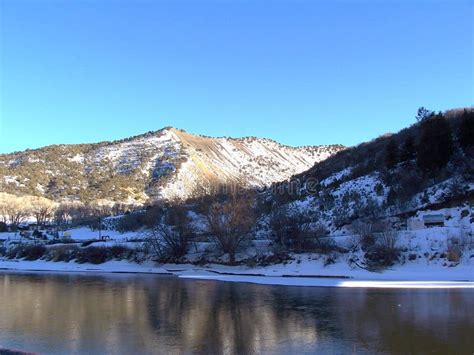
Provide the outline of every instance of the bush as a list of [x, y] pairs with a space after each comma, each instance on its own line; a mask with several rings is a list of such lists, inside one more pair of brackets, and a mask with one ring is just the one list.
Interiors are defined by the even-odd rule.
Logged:
[[16, 257], [21, 259], [23, 258], [30, 261], [39, 259], [44, 256], [47, 250], [45, 246], [43, 245], [23, 245], [25, 246], [20, 246], [16, 248], [17, 250]]
[[131, 213], [124, 216], [119, 219], [116, 225], [117, 230], [122, 233], [126, 232], [135, 231], [136, 231], [143, 227], [143, 218], [144, 212], [134, 212], [136, 213]]
[[369, 269], [375, 269], [388, 267], [394, 265], [399, 259], [399, 251], [396, 249], [390, 249], [380, 245], [378, 245], [371, 248], [365, 254], [366, 263]]
[[41, 239], [44, 240], [48, 239], [46, 237], [41, 231], [35, 230], [34, 232], [33, 230], [32, 236], [37, 239]]
[[461, 257], [461, 253], [458, 249], [454, 248], [449, 248], [447, 252], [447, 260], [451, 262], [459, 262]]
[[377, 196], [383, 196], [384, 192], [384, 187], [381, 183], [377, 183], [374, 188], [375, 193], [376, 191]]
[[386, 249], [396, 249], [396, 247], [397, 235], [395, 231], [388, 229], [387, 229], [380, 232], [378, 238], [377, 238], [381, 246], [385, 248]]
[[58, 262], [68, 262], [76, 258], [77, 253], [79, 249], [77, 246], [73, 245], [74, 246], [66, 245], [58, 245], [60, 246], [55, 246], [50, 248], [48, 254], [48, 259], [49, 261]]
[[18, 254], [19, 255], [20, 255], [20, 251], [23, 249], [22, 246], [14, 246], [16, 247], [11, 247], [7, 249], [5, 254], [6, 258], [11, 259], [16, 259]]
[[0, 222], [0, 233], [7, 232], [8, 232], [8, 227], [6, 223], [1, 221]]
[[76, 261], [79, 263], [84, 263], [99, 264], [103, 263], [108, 260], [108, 256], [107, 249], [102, 247], [88, 247], [79, 250], [76, 257]]
[[132, 231], [136, 231], [142, 228], [152, 228], [156, 226], [160, 221], [163, 215], [164, 211], [163, 207], [155, 206], [150, 206], [144, 211], [135, 212], [125, 215], [119, 219], [116, 225], [117, 230], [122, 233]]
[[311, 218], [301, 214], [294, 214], [287, 208], [275, 210], [271, 213], [269, 223], [272, 233], [272, 237], [274, 241], [279, 247], [296, 252], [315, 252], [326, 253], [340, 249], [335, 244], [333, 239], [328, 237], [329, 233], [325, 226], [320, 224], [314, 225]]
[[46, 246], [47, 245], [64, 244], [74, 244], [77, 242], [72, 239], [68, 238], [56, 238], [54, 239], [45, 241]]
[[358, 243], [363, 250], [367, 250], [372, 247], [375, 243], [375, 238], [373, 232], [373, 223], [366, 221], [366, 222], [359, 220], [354, 222], [351, 226], [352, 231], [358, 238]]
[[121, 245], [114, 245], [108, 249], [109, 255], [110, 258], [115, 259], [121, 260], [122, 259], [129, 259], [132, 255], [134, 251], [131, 249], [125, 246]]
[[287, 263], [293, 259], [287, 251], [280, 248], [275, 248], [270, 255], [265, 255], [255, 256], [251, 261], [247, 260], [247, 266], [249, 263], [258, 265], [259, 266], [267, 266], [277, 264], [283, 264]]
[[163, 220], [148, 232], [145, 242], [146, 249], [150, 251], [158, 262], [180, 262], [187, 253], [190, 241], [195, 237], [191, 227], [188, 215], [188, 210], [185, 206], [178, 205], [167, 208], [163, 215]]
[[96, 247], [80, 248], [75, 245], [55, 245], [47, 248], [43, 245], [19, 245], [6, 251], [5, 248], [0, 248], [0, 255], [4, 255], [10, 259], [17, 259], [36, 260], [42, 257], [49, 261], [58, 262], [68, 262], [74, 260], [79, 263], [101, 264], [110, 259], [125, 259], [137, 262], [141, 262], [146, 255], [143, 253], [139, 253], [135, 250], [124, 246], [118, 245], [110, 247]]

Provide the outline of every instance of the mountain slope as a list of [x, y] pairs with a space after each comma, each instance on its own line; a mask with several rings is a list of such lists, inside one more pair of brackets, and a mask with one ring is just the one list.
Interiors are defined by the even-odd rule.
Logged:
[[131, 203], [144, 202], [148, 199], [182, 199], [204, 192], [215, 184], [228, 183], [239, 183], [248, 187], [262, 187], [278, 181], [283, 181], [294, 175], [302, 172], [344, 148], [340, 145], [300, 147], [296, 148], [282, 145], [272, 140], [250, 137], [237, 139], [231, 138], [213, 138], [193, 135], [174, 128], [165, 128], [159, 131], [151, 132], [119, 141], [74, 145], [55, 145], [39, 149], [0, 155], [0, 191], [21, 194], [41, 195], [57, 200], [68, 198], [86, 201], [101, 199]]
[[[379, 220], [390, 217], [406, 222], [407, 218], [425, 210], [440, 210], [453, 207], [463, 209], [466, 204], [471, 210], [474, 199], [474, 110], [470, 108], [450, 110], [433, 116], [402, 130], [395, 134], [384, 135], [373, 140], [344, 150], [317, 164], [307, 171], [296, 175], [288, 181], [276, 183], [265, 198], [266, 202], [284, 209], [292, 209], [297, 213], [323, 224], [334, 233], [358, 220]], [[444, 130], [432, 130], [433, 122], [444, 121]], [[463, 217], [467, 221], [474, 221], [468, 212]], [[422, 168], [428, 163], [436, 165], [427, 170]], [[441, 165], [439, 157], [447, 154], [447, 158]], [[449, 145], [444, 141], [442, 137], [449, 137]]]

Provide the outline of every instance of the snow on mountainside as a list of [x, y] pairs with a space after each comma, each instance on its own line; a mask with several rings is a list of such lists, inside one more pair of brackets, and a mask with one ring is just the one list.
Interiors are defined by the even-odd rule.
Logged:
[[[387, 224], [396, 229], [404, 228], [415, 215], [443, 214], [444, 209], [456, 207], [465, 210], [465, 220], [473, 225], [474, 183], [474, 112], [472, 108], [449, 110], [421, 121], [394, 134], [384, 135], [372, 140], [341, 151], [301, 174], [293, 176], [291, 180], [280, 183], [266, 196], [266, 203], [270, 201], [274, 202], [273, 207], [281, 209], [283, 215], [294, 214], [307, 222], [324, 226], [331, 234], [350, 233], [361, 223], [371, 225], [375, 223]], [[442, 124], [441, 129], [431, 129], [435, 123]], [[445, 225], [454, 217], [447, 214]], [[282, 198], [281, 190], [287, 194]], [[443, 154], [445, 159], [441, 161]]]
[[305, 171], [344, 148], [339, 145], [299, 147], [289, 147], [268, 139], [249, 138], [215, 138], [192, 135], [176, 128], [167, 128], [119, 141], [91, 144], [50, 146], [39, 149], [0, 155], [0, 191], [24, 194], [41, 195], [58, 200], [66, 198], [85, 200], [106, 199], [131, 203], [141, 203], [150, 198], [157, 199], [182, 199], [208, 190], [213, 184], [228, 183], [239, 183], [249, 187], [263, 187]]

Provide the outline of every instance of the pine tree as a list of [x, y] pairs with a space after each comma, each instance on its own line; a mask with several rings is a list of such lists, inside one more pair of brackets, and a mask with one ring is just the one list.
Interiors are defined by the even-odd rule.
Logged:
[[399, 160], [399, 149], [397, 144], [393, 138], [388, 142], [388, 143], [386, 147], [385, 156], [385, 164], [388, 169], [392, 169], [395, 167]]
[[424, 121], [423, 121], [420, 141], [417, 152], [417, 166], [426, 174], [432, 174], [447, 165], [453, 153], [453, 149], [452, 132], [449, 123], [443, 115], [440, 113]]
[[418, 122], [422, 122], [426, 120], [434, 115], [434, 112], [425, 108], [426, 107], [420, 107], [417, 112], [417, 114], [415, 117], [417, 121]]
[[411, 135], [406, 138], [406, 139], [403, 144], [400, 153], [400, 161], [409, 161], [415, 158], [416, 154], [416, 148], [414, 139], [412, 135]]
[[472, 110], [468, 112], [464, 110], [461, 120], [459, 132], [459, 143], [463, 149], [467, 149], [474, 146], [474, 111]]

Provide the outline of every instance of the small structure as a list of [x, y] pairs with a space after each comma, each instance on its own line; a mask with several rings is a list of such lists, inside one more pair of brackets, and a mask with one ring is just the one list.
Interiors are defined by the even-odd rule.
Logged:
[[440, 226], [442, 227], [444, 226], [445, 218], [443, 214], [428, 214], [430, 215], [425, 215], [423, 216], [423, 220], [424, 226], [428, 228], [431, 227], [436, 227]]

